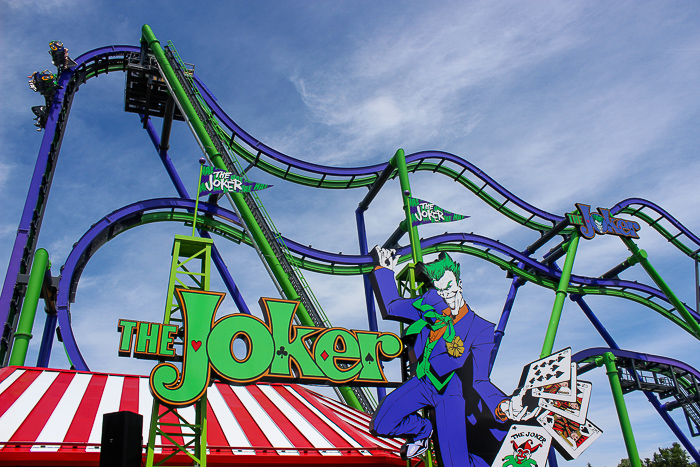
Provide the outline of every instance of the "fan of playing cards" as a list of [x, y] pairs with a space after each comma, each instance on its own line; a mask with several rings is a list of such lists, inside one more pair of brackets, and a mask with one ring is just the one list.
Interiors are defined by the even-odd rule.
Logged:
[[592, 387], [591, 382], [577, 380], [577, 364], [571, 362], [571, 349], [567, 348], [525, 366], [513, 400], [522, 400], [522, 395], [530, 393], [530, 402], [525, 406], [519, 403], [511, 404], [512, 409], [508, 416], [514, 420], [527, 420], [535, 417], [541, 427], [518, 424], [512, 426], [508, 433], [492, 466], [505, 467], [510, 466], [514, 458], [519, 466], [524, 463], [531, 466], [544, 466], [551, 441], [562, 456], [568, 460], [575, 459], [601, 435], [602, 431], [587, 419], [587, 414]]

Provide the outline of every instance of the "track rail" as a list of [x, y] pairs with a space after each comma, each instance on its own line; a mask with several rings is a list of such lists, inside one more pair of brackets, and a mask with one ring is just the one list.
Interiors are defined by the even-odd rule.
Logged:
[[15, 240], [0, 298], [0, 321], [2, 328], [0, 335], [0, 363], [5, 366], [9, 359], [9, 350], [26, 290], [27, 277], [34, 254], [54, 173], [74, 95], [80, 85], [90, 78], [113, 71], [123, 71], [132, 55], [139, 52], [139, 47], [123, 46], [112, 46], [95, 49], [75, 59], [77, 66], [63, 71], [58, 78], [59, 88], [47, 109], [48, 114], [46, 127]]
[[697, 254], [700, 247], [700, 239], [664, 209], [653, 203], [647, 200], [639, 198], [630, 198], [617, 203], [611, 210], [611, 214], [627, 214], [637, 217], [644, 222], [652, 227], [677, 248], [685, 254], [693, 259], [697, 259]]
[[596, 358], [608, 352], [612, 353], [616, 359], [616, 367], [623, 369], [621, 380], [623, 391], [627, 393], [636, 390], [641, 390], [658, 393], [662, 399], [673, 397], [676, 401], [665, 404], [665, 410], [672, 410], [679, 407], [683, 409], [691, 432], [695, 435], [700, 434], [700, 385], [700, 372], [693, 367], [683, 362], [671, 358], [618, 349], [606, 348], [589, 348], [576, 353], [571, 358], [579, 364], [579, 374], [583, 374], [597, 366], [595, 362]]
[[[99, 248], [118, 235], [138, 226], [156, 222], [176, 222], [190, 224], [195, 204], [193, 200], [174, 198], [163, 198], [141, 201], [114, 211], [94, 224], [74, 246], [62, 268], [56, 305], [65, 346], [73, 364], [80, 370], [88, 370], [88, 365], [81, 353], [71, 327], [70, 303], [74, 302], [80, 277], [85, 266]], [[449, 251], [463, 253], [478, 257], [540, 286], [556, 290], [561, 274], [556, 268], [551, 268], [523, 255], [513, 248], [489, 238], [472, 234], [446, 234], [423, 240], [426, 252]], [[634, 282], [572, 275], [571, 282], [567, 292], [572, 294], [616, 296], [642, 304], [665, 317], [691, 334], [692, 330], [682, 318], [678, 316], [662, 292], [652, 287]], [[298, 262], [302, 267], [329, 274], [338, 274], [341, 269], [347, 274], [360, 274], [373, 268], [370, 255], [343, 255], [310, 248], [284, 238], [290, 249], [289, 260]], [[228, 240], [249, 245], [252, 243], [236, 214], [224, 208], [206, 203], [199, 203], [201, 228]], [[693, 317], [700, 322], [700, 316], [695, 310], [689, 309]], [[308, 267], [310, 259], [314, 261], [315, 268]], [[409, 253], [407, 246], [397, 252]], [[403, 258], [407, 260], [410, 255], [406, 254]]]

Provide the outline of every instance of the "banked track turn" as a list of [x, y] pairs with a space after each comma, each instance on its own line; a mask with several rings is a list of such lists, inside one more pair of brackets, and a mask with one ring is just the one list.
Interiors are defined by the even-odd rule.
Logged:
[[[0, 301], [0, 318], [5, 324], [3, 339], [7, 337], [23, 298], [23, 284], [17, 279], [29, 270], [50, 186], [73, 96], [81, 84], [100, 74], [126, 70], [129, 61], [138, 59], [140, 48], [131, 46], [111, 46], [93, 50], [75, 59], [78, 66], [63, 72], [58, 81], [61, 86], [50, 107], [48, 120], [36, 167], [43, 167], [43, 177], [33, 177], [18, 231]], [[226, 136], [229, 148], [252, 165], [291, 182], [320, 188], [343, 189], [372, 186], [388, 164], [351, 168], [337, 168], [308, 163], [280, 153], [258, 141], [238, 126], [218, 105], [215, 99], [195, 74], [195, 79], [203, 99], [212, 111], [219, 131]], [[425, 151], [406, 156], [410, 172], [429, 171], [446, 176], [461, 184], [499, 212], [522, 225], [544, 234], [564, 218], [532, 206], [511, 193], [472, 164], [452, 154], [436, 151]], [[448, 234], [426, 239], [422, 246], [426, 253], [438, 251], [458, 251], [478, 256], [541, 286], [554, 288], [559, 275], [558, 271], [494, 240], [472, 234]], [[572, 276], [569, 293], [614, 295], [640, 302], [662, 314], [689, 332], [687, 324], [676, 316], [663, 293], [653, 288], [636, 282]], [[649, 201], [629, 198], [610, 209], [613, 214], [622, 213], [636, 216], [659, 232], [686, 255], [693, 257], [700, 246], [700, 240], [667, 212]], [[360, 274], [371, 267], [370, 257], [328, 253], [306, 247], [289, 239], [284, 239], [294, 256], [292, 260], [304, 269], [333, 274]], [[70, 321], [69, 303], [74, 297], [81, 270], [90, 255], [74, 249], [65, 265], [76, 255], [85, 260], [73, 275], [65, 271], [60, 283], [70, 282], [69, 287], [61, 287], [65, 297], [65, 319]], [[222, 221], [212, 221], [211, 230], [228, 238], [246, 242], [245, 234], [235, 228], [237, 220], [229, 211]], [[172, 214], [172, 220], [183, 222], [187, 221], [187, 200], [171, 200], [182, 212]], [[558, 233], [563, 236], [572, 232], [570, 227]], [[690, 310], [695, 320], [700, 320], [696, 311]], [[202, 204], [203, 212], [211, 208]], [[524, 269], [518, 267], [518, 262], [526, 265]], [[88, 248], [99, 246], [97, 241]]]

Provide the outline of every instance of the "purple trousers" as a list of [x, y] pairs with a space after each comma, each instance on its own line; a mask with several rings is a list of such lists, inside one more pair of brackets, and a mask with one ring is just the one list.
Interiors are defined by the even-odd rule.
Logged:
[[[370, 428], [377, 435], [390, 437], [401, 436], [417, 440], [426, 438], [436, 429], [441, 459], [445, 467], [459, 466], [484, 467], [490, 466], [481, 457], [469, 453], [466, 426], [465, 401], [463, 395], [462, 382], [458, 376], [454, 375], [441, 395], [426, 377], [420, 379], [414, 376], [385, 397], [373, 416]], [[419, 415], [416, 411], [431, 406], [435, 412], [435, 428], [430, 420]]]

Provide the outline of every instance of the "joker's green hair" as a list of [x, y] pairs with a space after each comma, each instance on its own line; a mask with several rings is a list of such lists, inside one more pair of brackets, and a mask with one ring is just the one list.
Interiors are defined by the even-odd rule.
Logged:
[[424, 264], [424, 272], [433, 283], [441, 278], [448, 271], [452, 271], [454, 274], [456, 279], [460, 280], [460, 267], [459, 263], [454, 262], [448, 254], [441, 252], [438, 257], [438, 259], [432, 262]]

